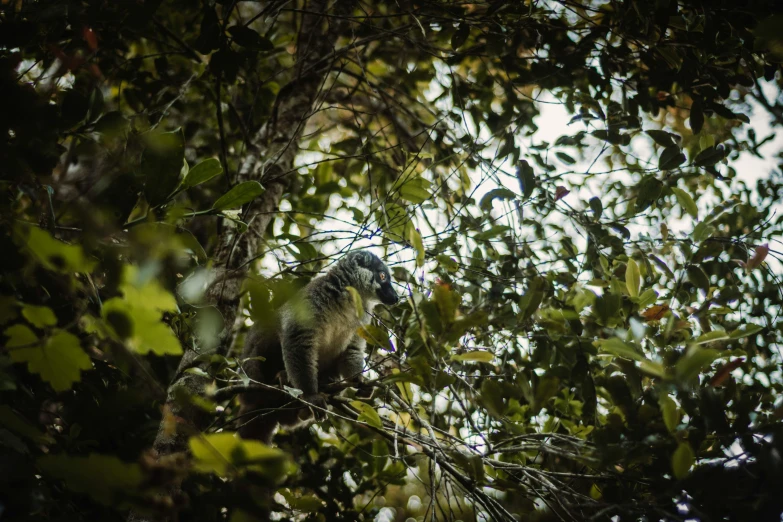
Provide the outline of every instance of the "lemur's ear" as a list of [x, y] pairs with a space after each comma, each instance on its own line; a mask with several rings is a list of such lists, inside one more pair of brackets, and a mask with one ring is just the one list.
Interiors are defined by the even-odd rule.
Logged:
[[353, 262], [365, 268], [371, 268], [373, 264], [373, 259], [375, 256], [369, 252], [363, 251], [352, 251], [347, 254], [346, 259], [351, 262]]

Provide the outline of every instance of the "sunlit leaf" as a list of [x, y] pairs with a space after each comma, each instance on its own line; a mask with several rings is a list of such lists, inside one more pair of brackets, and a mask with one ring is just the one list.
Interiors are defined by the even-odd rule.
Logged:
[[756, 324], [749, 323], [741, 326], [735, 330], [730, 333], [729, 336], [732, 339], [737, 339], [754, 335], [764, 330], [764, 327]]
[[366, 423], [377, 428], [382, 429], [383, 427], [381, 419], [377, 411], [370, 405], [360, 401], [351, 401], [350, 405], [359, 411], [358, 421]]
[[412, 225], [407, 228], [407, 238], [410, 243], [416, 251], [416, 266], [421, 268], [424, 264], [426, 251], [423, 242], [420, 232], [415, 228]]
[[86, 257], [81, 247], [77, 245], [70, 245], [54, 239], [47, 231], [37, 227], [20, 225], [15, 230], [30, 251], [45, 268], [61, 273], [82, 272], [91, 272], [95, 265], [94, 261]]
[[625, 276], [626, 282], [626, 286], [631, 297], [638, 297], [641, 284], [641, 276], [639, 268], [637, 264], [633, 259], [629, 259], [627, 264]]
[[311, 513], [317, 512], [324, 507], [324, 502], [315, 495], [295, 495], [290, 489], [286, 488], [279, 491], [284, 498], [286, 502], [293, 510], [302, 512]]
[[437, 255], [436, 258], [439, 264], [445, 268], [450, 272], [455, 272], [459, 269], [459, 265], [455, 260], [450, 257], [446, 255]]
[[699, 345], [703, 344], [707, 344], [718, 341], [729, 340], [729, 335], [724, 331], [720, 330], [716, 330], [703, 334], [693, 341], [692, 344]]
[[27, 327], [20, 325], [15, 325], [5, 330], [4, 334], [10, 338], [7, 345], [11, 359], [18, 363], [26, 363], [29, 372], [39, 374], [44, 381], [49, 382], [55, 391], [64, 391], [70, 389], [74, 383], [81, 381], [81, 372], [92, 369], [92, 363], [89, 357], [81, 347], [78, 337], [68, 332], [60, 330], [40, 342]]
[[38, 328], [43, 328], [57, 325], [57, 318], [51, 308], [44, 306], [37, 306], [25, 304], [22, 309], [22, 315], [29, 323]]
[[362, 326], [358, 330], [358, 334], [371, 345], [375, 345], [387, 350], [390, 349], [391, 344], [387, 330], [378, 326], [371, 324]]
[[255, 440], [244, 440], [238, 437], [232, 432], [221, 432], [210, 434], [203, 434], [194, 436], [189, 439], [189, 447], [194, 460], [193, 465], [195, 470], [204, 473], [213, 473], [223, 477], [242, 473], [247, 470], [262, 470], [264, 466], [284, 458], [285, 454], [277, 448], [273, 448]]
[[365, 313], [363, 301], [360, 294], [357, 289], [351, 286], [347, 286], [346, 289], [349, 293], [351, 297], [357, 317], [363, 317]]
[[494, 189], [488, 192], [482, 198], [479, 204], [480, 208], [485, 211], [491, 210], [494, 199], [502, 199], [507, 200], [516, 198], [516, 194], [512, 191], [505, 188], [497, 188], [499, 189]]
[[677, 406], [674, 400], [667, 394], [662, 394], [659, 398], [659, 406], [665, 424], [670, 433], [674, 433], [680, 422], [680, 414]]
[[415, 177], [405, 181], [399, 189], [400, 197], [414, 204], [419, 204], [430, 199], [432, 195], [429, 190], [430, 182], [423, 178], [419, 177]]
[[262, 185], [256, 181], [246, 181], [235, 186], [230, 190], [215, 201], [212, 208], [215, 210], [225, 210], [237, 208], [253, 200], [264, 192]]
[[711, 365], [714, 360], [720, 356], [719, 352], [713, 349], [702, 348], [698, 346], [694, 345], [687, 349], [685, 353], [676, 364], [675, 369], [676, 378], [683, 383], [687, 383]]
[[675, 195], [681, 207], [689, 214], [696, 219], [698, 216], [698, 209], [692, 197], [688, 193], [681, 189], [672, 186], [671, 190]]
[[472, 351], [461, 354], [452, 355], [451, 359], [455, 361], [469, 362], [484, 362], [488, 363], [492, 361], [495, 357], [493, 353], [488, 351]]
[[523, 197], [523, 200], [529, 199], [535, 188], [535, 175], [533, 169], [526, 160], [521, 160], [518, 165], [517, 170], [517, 175]]
[[188, 188], [201, 184], [223, 173], [223, 169], [219, 160], [215, 158], [209, 158], [199, 163], [190, 169], [189, 170], [182, 183], [183, 187]]
[[646, 360], [644, 356], [637, 349], [621, 340], [618, 338], [614, 337], [609, 339], [595, 341], [596, 346], [603, 352], [612, 354], [616, 356], [638, 361]]
[[685, 478], [688, 474], [695, 461], [695, 456], [690, 444], [686, 442], [683, 442], [679, 444], [672, 457], [672, 469], [676, 478], [681, 479]]

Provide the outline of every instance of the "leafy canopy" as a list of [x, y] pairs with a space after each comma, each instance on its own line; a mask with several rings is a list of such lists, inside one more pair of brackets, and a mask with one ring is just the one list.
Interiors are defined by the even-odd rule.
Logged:
[[[8, 467], [4, 515], [10, 520], [116, 520], [126, 516], [204, 520], [263, 520], [271, 509], [285, 519], [581, 520], [605, 517], [624, 519], [778, 520], [781, 510], [781, 373], [780, 199], [783, 189], [775, 132], [781, 124], [782, 11], [776, 2], [543, 0], [480, 2], [234, 2], [5, 1], [0, 16], [0, 155], [2, 165], [0, 318], [4, 349], [0, 361], [0, 440]], [[359, 331], [371, 347], [365, 374], [375, 392], [366, 400], [350, 389], [331, 399], [331, 415], [314, 429], [278, 433], [275, 449], [234, 437], [238, 393], [252, 386], [239, 352], [249, 321], [264, 321], [304, 283], [349, 249], [371, 247], [386, 258], [404, 302], [376, 311], [376, 321]]]

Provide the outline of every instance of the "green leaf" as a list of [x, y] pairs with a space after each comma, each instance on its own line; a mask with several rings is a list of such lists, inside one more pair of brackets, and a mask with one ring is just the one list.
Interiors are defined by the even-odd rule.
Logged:
[[399, 189], [400, 197], [414, 204], [419, 204], [430, 199], [433, 195], [429, 192], [430, 182], [422, 177], [415, 177], [406, 181]]
[[659, 159], [658, 169], [663, 170], [671, 170], [676, 168], [686, 161], [686, 158], [678, 146], [674, 145], [664, 149]]
[[675, 368], [675, 374], [677, 379], [683, 383], [687, 383], [697, 376], [697, 375], [710, 366], [712, 362], [720, 356], [719, 352], [713, 349], [706, 349], [693, 345], [687, 349], [684, 355], [677, 362]]
[[638, 213], [643, 211], [650, 207], [658, 198], [663, 188], [663, 185], [655, 176], [649, 175], [644, 177], [638, 185], [636, 197], [635, 212]]
[[[545, 406], [549, 399], [555, 396], [560, 388], [559, 386], [560, 382], [559, 378], [551, 375], [545, 375], [539, 380], [535, 390], [533, 405], [533, 411], [537, 413]], [[482, 385], [482, 395], [484, 392], [484, 388]]]
[[749, 323], [741, 326], [737, 329], [731, 332], [728, 336], [732, 339], [737, 339], [754, 335], [764, 330], [764, 327], [756, 324]]
[[119, 287], [124, 296], [111, 298], [104, 303], [101, 313], [105, 329], [109, 336], [125, 344], [130, 350], [140, 354], [153, 353], [157, 355], [182, 355], [182, 348], [171, 327], [162, 321], [162, 312], [178, 312], [177, 304], [173, 295], [167, 291], [154, 279], [144, 280], [135, 266], [126, 265], [122, 282]]
[[644, 131], [655, 141], [655, 143], [665, 148], [671, 147], [677, 145], [679, 136], [669, 132], [660, 130], [648, 130]]
[[124, 268], [122, 282], [119, 287], [125, 298], [132, 306], [151, 309], [163, 312], [167, 311], [175, 313], [178, 309], [175, 297], [168, 291], [155, 279], [146, 279], [144, 274], [136, 267], [132, 265], [126, 265]]
[[378, 220], [382, 225], [386, 234], [395, 242], [401, 241], [409, 223], [410, 219], [406, 207], [392, 203], [381, 207], [378, 212]]
[[681, 207], [689, 214], [694, 218], [698, 218], [698, 209], [693, 199], [690, 194], [683, 190], [675, 187], [671, 187], [672, 192], [674, 193]]
[[315, 513], [324, 507], [324, 502], [315, 495], [304, 495], [296, 496], [289, 488], [285, 488], [278, 491], [284, 497], [286, 502], [293, 510], [308, 513]]
[[205, 182], [223, 173], [223, 169], [218, 159], [214, 158], [209, 158], [199, 163], [190, 169], [183, 181], [182, 184], [184, 188], [189, 188]]
[[451, 272], [455, 272], [459, 270], [459, 264], [455, 260], [450, 257], [446, 255], [437, 255], [436, 258], [439, 264], [444, 267], [447, 271]]
[[386, 350], [389, 350], [391, 346], [389, 335], [387, 329], [371, 324], [364, 325], [358, 329], [358, 334], [371, 345], [378, 346]]
[[120, 298], [112, 298], [104, 303], [102, 311], [102, 317], [111, 328], [117, 340], [124, 342], [129, 349], [137, 353], [144, 355], [151, 352], [157, 355], [182, 355], [182, 348], [177, 338], [169, 326], [161, 321], [161, 314], [154, 309], [132, 306]]
[[370, 405], [360, 401], [351, 401], [350, 405], [360, 412], [358, 419], [361, 422], [365, 422], [370, 425], [380, 429], [384, 428], [380, 417], [376, 410]]
[[26, 246], [45, 268], [59, 273], [86, 272], [91, 272], [95, 264], [93, 260], [88, 259], [80, 246], [67, 244], [55, 239], [46, 231], [40, 228], [32, 226], [19, 225], [16, 229], [16, 234]]
[[517, 170], [517, 177], [519, 182], [523, 200], [529, 199], [535, 188], [536, 183], [534, 171], [533, 169], [526, 160], [521, 160], [518, 165]]
[[79, 340], [75, 335], [61, 330], [46, 339], [44, 343], [40, 343], [36, 337], [25, 325], [13, 325], [4, 332], [10, 339], [7, 345], [10, 356], [13, 361], [19, 363], [27, 363], [28, 372], [39, 374], [44, 381], [49, 382], [55, 391], [64, 391], [70, 389], [74, 383], [81, 380], [81, 371], [93, 369], [90, 358], [81, 348]]
[[701, 335], [694, 341], [690, 344], [699, 345], [706, 344], [718, 341], [729, 340], [729, 335], [725, 331], [719, 330], [715, 330]]
[[482, 362], [487, 363], [492, 362], [495, 356], [494, 353], [487, 351], [472, 351], [465, 353], [451, 356], [451, 360], [455, 361], [468, 362]]
[[144, 181], [145, 186], [144, 191], [147, 201], [152, 206], [157, 206], [167, 202], [170, 196], [179, 184], [185, 162], [184, 155], [184, 136], [180, 128], [171, 132], [148, 135], [146, 141], [147, 148], [144, 150], [139, 168], [139, 174]]
[[680, 480], [684, 478], [688, 475], [689, 471], [695, 462], [695, 455], [689, 443], [685, 442], [680, 442], [672, 457], [672, 469], [675, 477]]
[[347, 286], [346, 289], [349, 293], [352, 299], [357, 317], [364, 317], [365, 312], [363, 302], [360, 294], [357, 289], [352, 286]]
[[62, 454], [41, 456], [37, 463], [44, 473], [64, 481], [70, 490], [87, 494], [99, 503], [109, 506], [119, 507], [130, 492], [135, 492], [141, 485], [143, 478], [141, 467], [135, 463], [127, 463], [112, 455], [103, 455], [92, 453], [85, 457]]
[[435, 304], [439, 318], [443, 325], [451, 325], [456, 317], [456, 313], [461, 301], [460, 295], [452, 290], [447, 284], [436, 284], [433, 289], [432, 298]]
[[709, 278], [702, 268], [696, 265], [691, 265], [687, 267], [686, 272], [689, 281], [696, 287], [707, 292], [710, 285]]
[[694, 162], [695, 166], [713, 166], [725, 157], [726, 151], [722, 145], [718, 145], [709, 147], [703, 150], [695, 157]]
[[557, 152], [556, 151], [555, 156], [563, 162], [569, 165], [572, 165], [576, 163], [576, 161], [574, 158], [567, 154], [562, 152]]
[[507, 232], [511, 229], [509, 226], [503, 225], [494, 225], [489, 229], [475, 235], [474, 239], [477, 241], [485, 241], [501, 235]]
[[648, 289], [643, 292], [639, 296], [636, 302], [640, 310], [652, 304], [657, 300], [658, 295], [656, 291], [652, 289]]
[[664, 423], [670, 433], [674, 433], [680, 422], [680, 415], [675, 401], [667, 394], [661, 394], [659, 398], [659, 405]]
[[707, 239], [713, 235], [716, 231], [715, 227], [704, 222], [699, 222], [694, 228], [692, 235], [694, 242], [699, 243]]
[[407, 228], [407, 238], [409, 242], [414, 248], [416, 252], [416, 266], [421, 268], [424, 264], [426, 252], [420, 232], [409, 221], [409, 225]]
[[11, 326], [4, 331], [4, 335], [9, 339], [6, 344], [6, 348], [14, 348], [37, 344], [39, 340], [35, 333], [28, 327], [20, 324], [16, 324]]
[[203, 434], [191, 437], [189, 441], [189, 446], [193, 459], [193, 467], [197, 472], [212, 473], [224, 477], [249, 470], [263, 470], [264, 466], [285, 458], [285, 454], [280, 450], [266, 445], [258, 441], [241, 439], [231, 432], [222, 432], [211, 434]]
[[590, 208], [594, 214], [594, 218], [597, 222], [601, 218], [603, 210], [603, 206], [601, 200], [597, 197], [593, 197], [588, 201]]
[[648, 359], [644, 359], [639, 362], [638, 366], [641, 371], [647, 374], [664, 379], [670, 378], [662, 364]]
[[41, 329], [47, 327], [57, 325], [57, 318], [51, 308], [44, 306], [37, 306], [25, 304], [22, 309], [22, 314], [25, 319], [34, 326]]
[[480, 208], [485, 211], [488, 211], [492, 209], [492, 204], [494, 199], [505, 199], [507, 200], [516, 198], [516, 194], [512, 191], [508, 189], [504, 188], [500, 188], [491, 190], [481, 198], [479, 205]]
[[637, 349], [616, 337], [595, 341], [594, 344], [598, 347], [600, 351], [618, 356], [620, 357], [637, 361], [647, 360]]
[[631, 297], [638, 297], [641, 284], [641, 276], [639, 268], [637, 264], [633, 259], [629, 259], [627, 265], [625, 274], [626, 286]]
[[18, 317], [17, 306], [17, 302], [14, 297], [0, 294], [0, 325], [5, 324], [14, 320]]
[[102, 116], [98, 122], [93, 127], [94, 132], [102, 134], [104, 139], [111, 139], [124, 136], [128, 131], [130, 125], [127, 119], [118, 111], [111, 111]]
[[225, 210], [237, 208], [253, 200], [264, 192], [264, 189], [260, 183], [256, 181], [246, 181], [235, 186], [222, 196], [214, 203], [212, 208], [216, 210]]

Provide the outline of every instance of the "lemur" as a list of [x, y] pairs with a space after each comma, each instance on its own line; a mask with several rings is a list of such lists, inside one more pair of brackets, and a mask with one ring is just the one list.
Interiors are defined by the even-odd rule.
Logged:
[[[263, 325], [256, 323], [247, 333], [242, 358], [255, 358], [245, 362], [244, 369], [250, 379], [273, 386], [287, 380], [286, 384], [303, 392], [302, 399], [315, 407], [316, 416], [327, 407], [322, 391], [327, 385], [340, 380], [359, 380], [363, 369], [366, 342], [357, 333], [357, 329], [370, 321], [370, 313], [377, 304], [394, 305], [399, 299], [392, 285], [389, 269], [379, 257], [367, 251], [352, 251], [339, 260], [324, 276], [313, 279], [279, 310], [277, 317]], [[241, 406], [238, 420], [240, 436], [270, 443], [277, 426], [295, 427], [305, 425], [314, 417], [281, 388], [271, 388], [245, 393], [240, 397]], [[353, 288], [361, 299], [363, 311], [359, 315], [354, 295], [348, 288]]]

